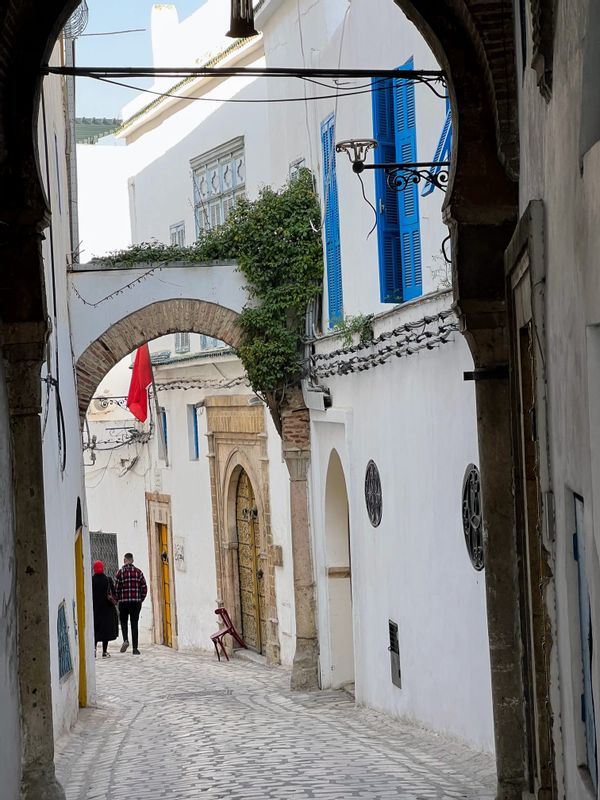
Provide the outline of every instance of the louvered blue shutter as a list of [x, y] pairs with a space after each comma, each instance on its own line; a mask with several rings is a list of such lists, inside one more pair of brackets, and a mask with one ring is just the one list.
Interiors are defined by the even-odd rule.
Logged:
[[322, 155], [323, 159], [323, 198], [325, 214], [324, 224], [325, 232], [325, 249], [327, 269], [328, 305], [329, 324], [330, 328], [343, 317], [343, 302], [338, 194], [337, 187], [335, 150], [335, 120], [333, 114], [321, 124]]
[[[447, 109], [444, 123], [438, 144], [433, 158], [433, 162], [446, 161], [450, 160], [452, 145], [452, 131], [451, 110], [448, 100], [446, 104]], [[427, 183], [421, 194], [424, 197], [432, 193], [436, 187], [431, 183]], [[440, 172], [440, 167], [433, 167], [432, 172], [435, 176]]]
[[[398, 207], [398, 193], [389, 188], [384, 170], [375, 170], [375, 179], [380, 286], [380, 300], [385, 303], [397, 303], [402, 301], [402, 277]], [[396, 146], [394, 124], [394, 86], [392, 80], [375, 79], [372, 84], [374, 137], [378, 143], [378, 147], [375, 151], [375, 163], [394, 163], [396, 159]]]
[[[422, 291], [422, 276], [421, 245], [418, 190], [416, 184], [409, 183], [408, 187], [399, 194], [399, 210], [400, 240], [402, 263], [402, 290], [403, 300], [407, 301], [420, 295]], [[417, 162], [416, 131], [416, 114], [414, 85], [408, 81], [394, 78], [394, 111], [396, 154], [396, 161], [404, 163]], [[398, 69], [413, 69], [413, 57]]]

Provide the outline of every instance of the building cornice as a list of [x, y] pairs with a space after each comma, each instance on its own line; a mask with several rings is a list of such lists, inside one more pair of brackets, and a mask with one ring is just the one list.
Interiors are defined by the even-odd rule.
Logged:
[[[115, 132], [116, 138], [126, 138], [151, 121], [157, 114], [161, 114], [170, 109], [174, 113], [178, 104], [187, 102], [192, 98], [187, 96], [200, 87], [204, 87], [207, 92], [210, 84], [221, 79], [213, 77], [205, 77], [189, 76], [180, 80], [165, 90], [165, 94], [160, 95], [123, 122]], [[263, 47], [262, 35], [241, 39], [237, 39], [230, 45], [205, 62], [196, 66], [208, 68], [232, 65]], [[178, 92], [178, 97], [167, 96]]]

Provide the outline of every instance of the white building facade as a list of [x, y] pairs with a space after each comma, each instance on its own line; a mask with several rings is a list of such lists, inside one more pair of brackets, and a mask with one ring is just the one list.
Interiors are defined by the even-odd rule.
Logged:
[[[398, 194], [386, 188], [383, 172], [363, 172], [365, 197], [345, 155], [333, 153], [336, 141], [372, 136], [380, 145], [373, 155], [379, 162], [448, 160], [452, 138], [447, 101], [421, 84], [361, 81], [326, 87], [291, 79], [265, 81], [234, 78], [221, 82], [195, 78], [178, 87], [161, 84], [159, 90], [203, 100], [136, 98], [125, 111], [119, 147], [87, 148], [81, 180], [96, 151], [127, 164], [115, 191], [123, 196], [127, 185], [132, 240], [191, 244], [204, 228], [219, 225], [239, 194], [255, 197], [261, 185], [280, 186], [302, 166], [312, 170], [321, 200], [325, 263], [322, 310], [313, 309], [309, 372], [304, 397], [311, 411], [311, 523], [321, 686], [334, 687], [354, 683], [357, 701], [395, 715], [408, 717], [484, 750], [494, 749], [483, 569], [474, 569], [465, 541], [462, 501], [463, 478], [478, 462], [473, 388], [462, 376], [474, 367], [466, 344], [456, 331], [444, 249], [447, 232], [441, 221], [442, 192], [422, 183]], [[378, 0], [376, 15], [370, 2], [300, 4], [268, 0], [256, 13], [261, 36], [222, 50], [214, 62], [219, 65], [305, 66], [438, 69], [420, 34], [389, 4]], [[180, 29], [184, 60], [191, 29], [226, 31], [225, 10], [209, 2], [176, 28], [170, 10], [162, 31], [177, 43]], [[382, 517], [375, 528], [370, 520], [365, 497], [366, 471], [371, 461], [376, 466], [381, 489]], [[175, 63], [177, 53], [160, 50], [162, 12], [154, 11], [153, 33], [157, 63]], [[288, 594], [277, 610], [282, 642], [294, 618]], [[364, 348], [347, 328], [357, 317], [373, 329]], [[180, 644], [202, 646], [198, 639], [182, 635]], [[281, 648], [281, 660], [288, 664], [294, 648]], [[277, 450], [277, 438], [268, 432], [269, 449]], [[202, 626], [190, 620], [189, 627], [205, 636]], [[181, 631], [187, 627], [178, 601]], [[189, 530], [192, 523], [182, 519], [181, 530]], [[298, 102], [271, 102], [286, 97]], [[209, 102], [212, 97], [236, 102]], [[177, 424], [185, 425], [181, 408]]]

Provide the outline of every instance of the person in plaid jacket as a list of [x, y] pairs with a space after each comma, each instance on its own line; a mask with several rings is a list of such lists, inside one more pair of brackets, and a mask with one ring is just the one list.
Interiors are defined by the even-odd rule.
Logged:
[[131, 621], [132, 642], [134, 655], [139, 655], [138, 642], [138, 622], [142, 604], [147, 595], [147, 584], [142, 571], [133, 565], [133, 554], [127, 552], [124, 556], [124, 566], [116, 573], [115, 585], [116, 595], [119, 602], [119, 613], [123, 638], [123, 643], [120, 649], [121, 653], [125, 652], [129, 646], [128, 631], [128, 621]]

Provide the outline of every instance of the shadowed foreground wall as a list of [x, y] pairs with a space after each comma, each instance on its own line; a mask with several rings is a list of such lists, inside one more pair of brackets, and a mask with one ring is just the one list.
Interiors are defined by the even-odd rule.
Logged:
[[17, 797], [20, 783], [20, 745], [17, 664], [17, 635], [14, 581], [15, 575], [11, 471], [9, 447], [9, 419], [3, 363], [0, 359], [0, 710], [0, 784], [2, 797]]

